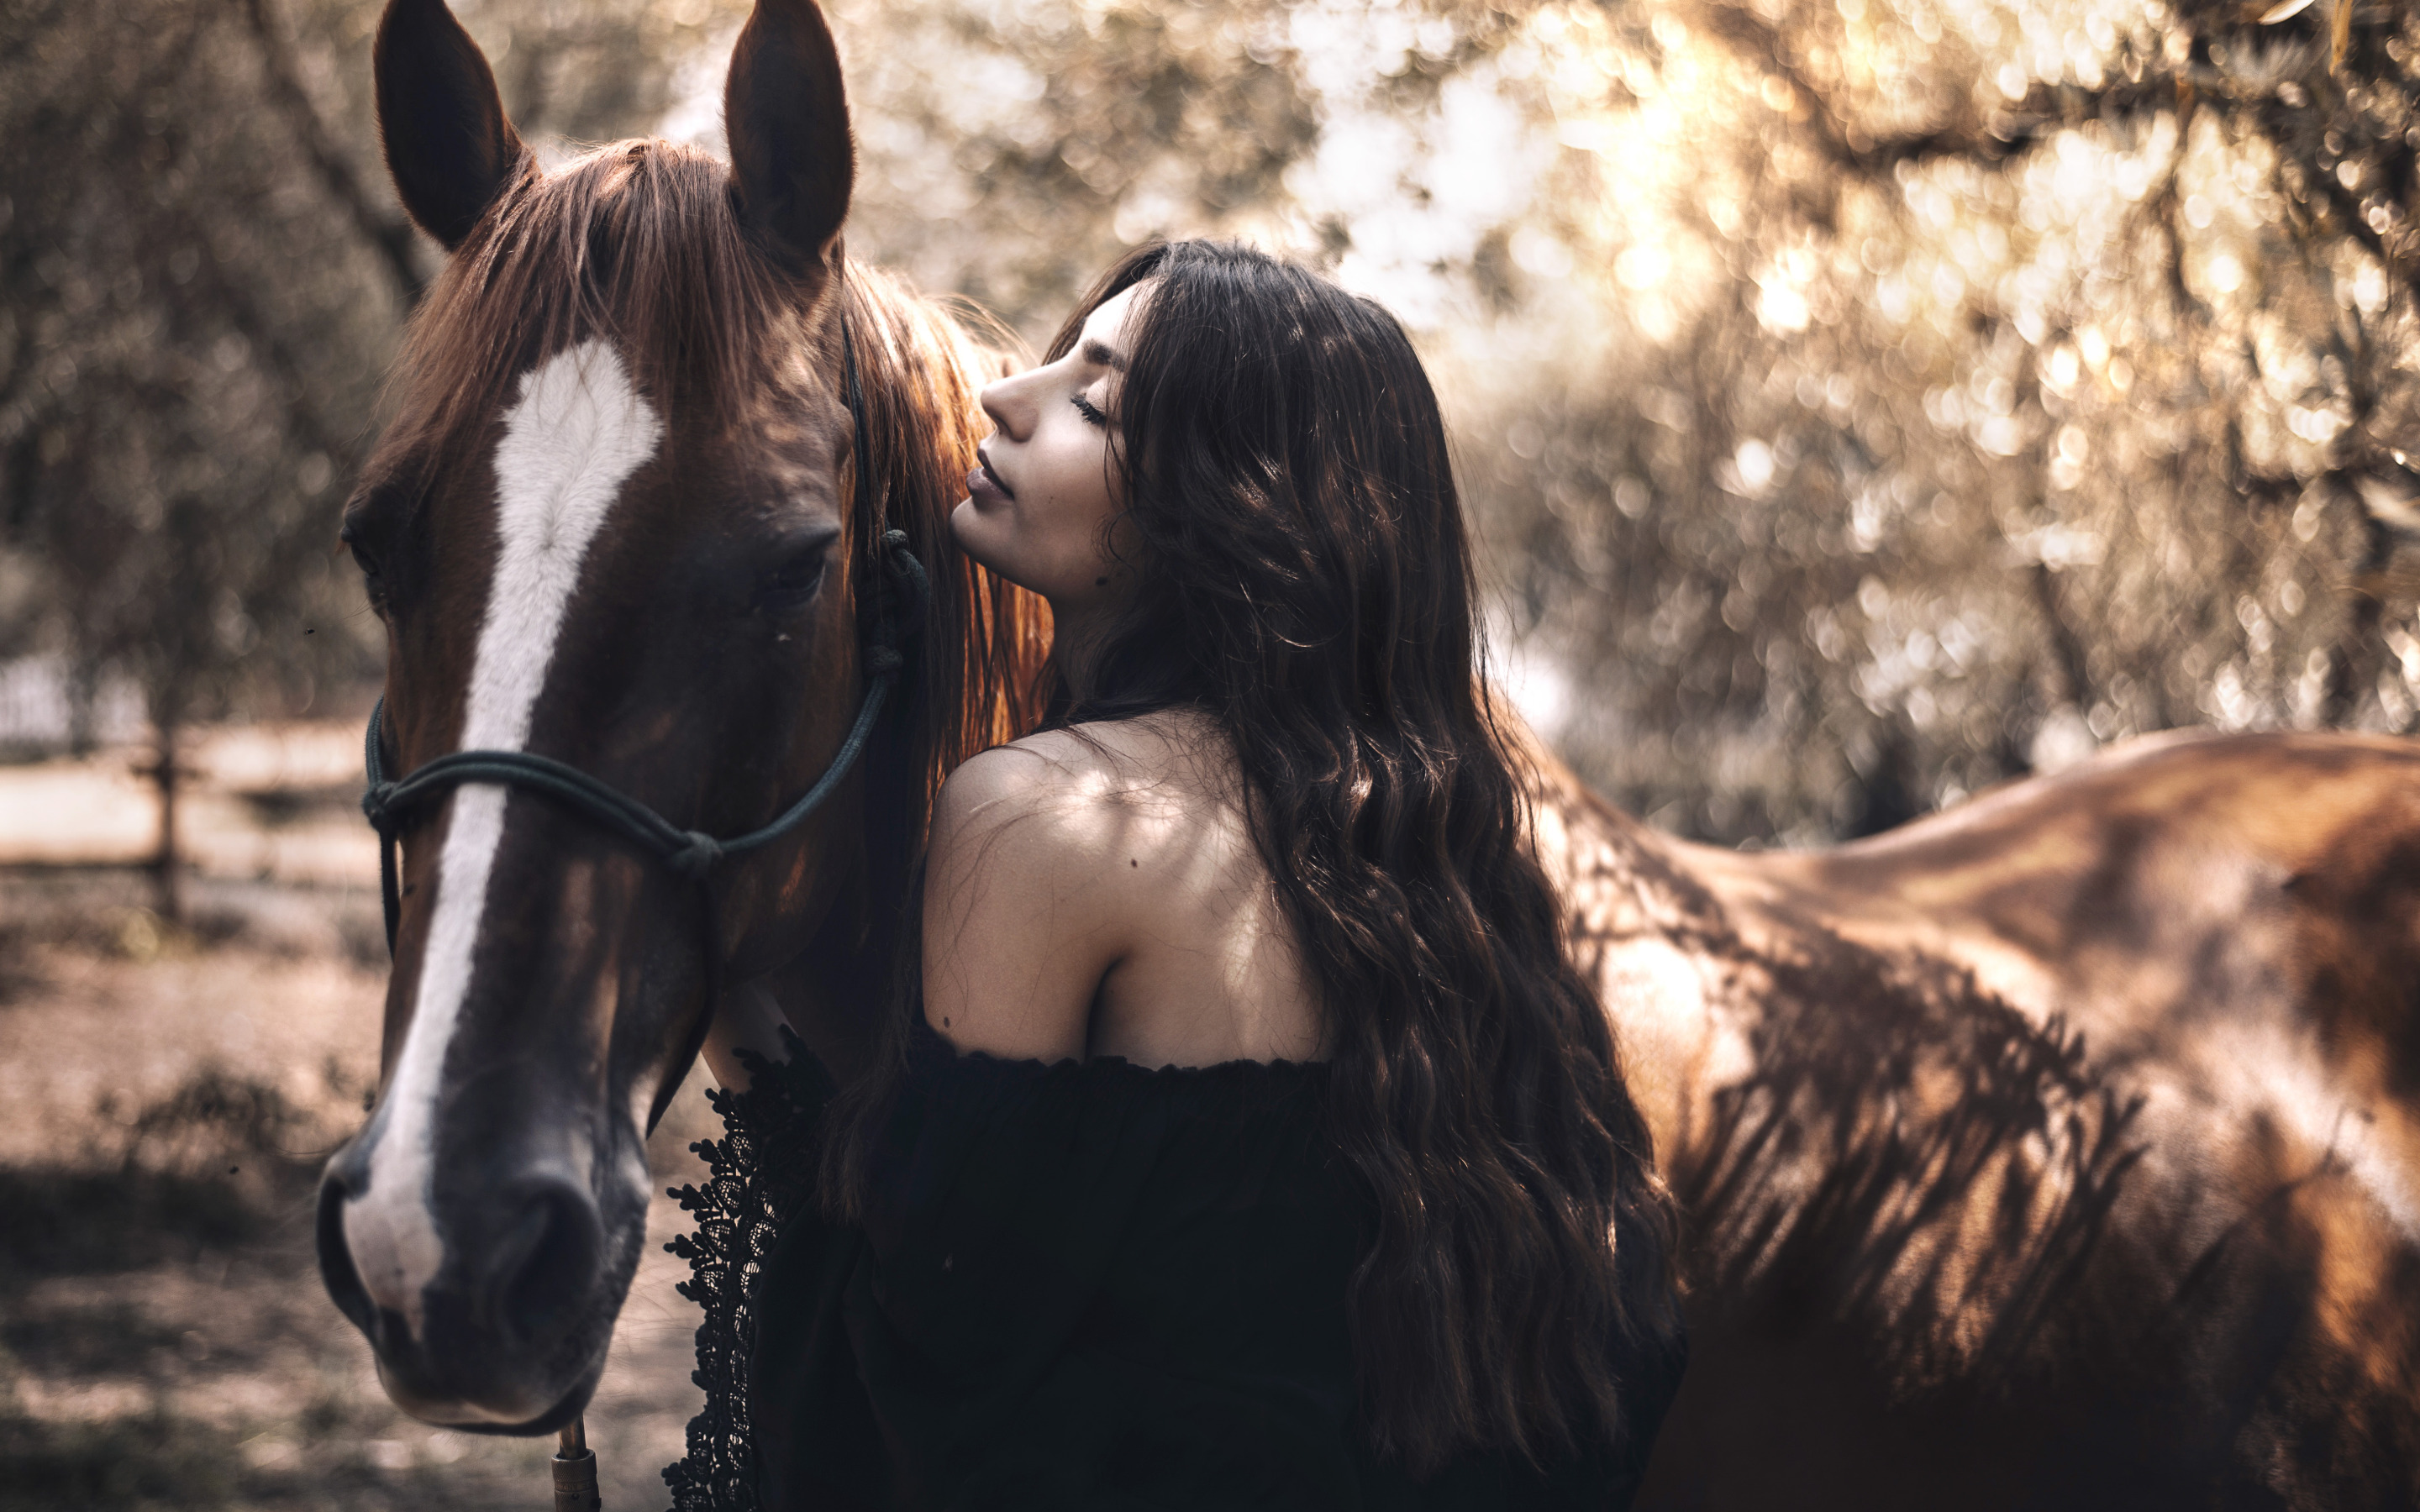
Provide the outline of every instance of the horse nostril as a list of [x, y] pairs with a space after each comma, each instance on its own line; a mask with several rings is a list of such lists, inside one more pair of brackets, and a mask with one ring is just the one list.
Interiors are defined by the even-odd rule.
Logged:
[[519, 1208], [500, 1229], [487, 1275], [492, 1323], [526, 1347], [548, 1345], [563, 1335], [578, 1320], [594, 1289], [595, 1272], [601, 1250], [601, 1231], [592, 1197], [569, 1182], [549, 1181], [519, 1188]]
[[338, 1309], [375, 1343], [378, 1339], [379, 1312], [361, 1280], [344, 1231], [343, 1208], [351, 1192], [345, 1169], [345, 1157], [341, 1156], [329, 1166], [319, 1186], [316, 1225], [316, 1248], [323, 1284]]

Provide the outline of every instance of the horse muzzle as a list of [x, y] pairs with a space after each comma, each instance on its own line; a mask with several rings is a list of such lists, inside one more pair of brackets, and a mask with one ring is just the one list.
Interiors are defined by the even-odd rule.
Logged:
[[426, 1193], [379, 1192], [368, 1157], [349, 1147], [332, 1160], [319, 1187], [317, 1241], [320, 1271], [332, 1299], [371, 1342], [387, 1395], [408, 1414], [430, 1425], [473, 1431], [534, 1435], [553, 1430], [581, 1412], [600, 1376], [613, 1327], [644, 1237], [644, 1166], [636, 1200], [604, 1205], [562, 1160], [511, 1161], [491, 1180]]

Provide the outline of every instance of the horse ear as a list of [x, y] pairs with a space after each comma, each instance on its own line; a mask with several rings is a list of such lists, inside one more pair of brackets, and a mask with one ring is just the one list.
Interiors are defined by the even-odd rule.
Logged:
[[854, 152], [837, 50], [821, 10], [812, 0], [759, 0], [736, 44], [725, 89], [725, 126], [733, 165], [732, 187], [739, 217], [779, 265], [801, 277], [814, 275], [826, 261], [845, 217], [854, 176]]
[[442, 0], [389, 0], [373, 50], [377, 110], [386, 162], [410, 217], [451, 253], [464, 240], [505, 184], [520, 171], [529, 154], [505, 115], [488, 62]]

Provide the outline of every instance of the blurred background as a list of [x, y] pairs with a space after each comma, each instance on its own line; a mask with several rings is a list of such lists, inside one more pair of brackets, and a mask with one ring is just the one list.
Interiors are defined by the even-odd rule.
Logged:
[[[1128, 0], [835, 0], [861, 157], [850, 251], [985, 306], [1039, 343], [1087, 281], [1126, 246], [1158, 235], [1238, 235], [1314, 261], [1406, 319], [1439, 381], [1487, 566], [1497, 671], [1532, 721], [1607, 795], [1668, 832], [1731, 845], [1819, 844], [1869, 833], [2133, 735], [2182, 726], [2413, 729], [2420, 698], [2420, 434], [2414, 434], [2420, 19], [2367, 0], [1630, 0], [1609, 5]], [[394, 1414], [311, 1271], [308, 1185], [373, 1084], [382, 949], [356, 763], [381, 647], [334, 532], [401, 327], [437, 266], [387, 190], [367, 94], [376, 0], [0, 0], [0, 1506], [543, 1506], [545, 1446], [428, 1433]], [[524, 135], [551, 156], [642, 132], [719, 145], [719, 89], [741, 0], [460, 0]], [[644, 1270], [592, 1427], [615, 1505], [655, 1504], [693, 1399], [675, 1261]], [[656, 1145], [666, 1184], [689, 1179], [706, 1112], [691, 1088]]]

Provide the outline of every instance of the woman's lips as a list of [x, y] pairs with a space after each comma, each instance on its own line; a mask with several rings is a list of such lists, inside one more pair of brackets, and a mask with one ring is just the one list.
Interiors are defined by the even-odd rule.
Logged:
[[979, 461], [978, 465], [968, 473], [967, 483], [970, 498], [985, 503], [1001, 503], [1013, 500], [1015, 496], [990, 469], [986, 461]]

